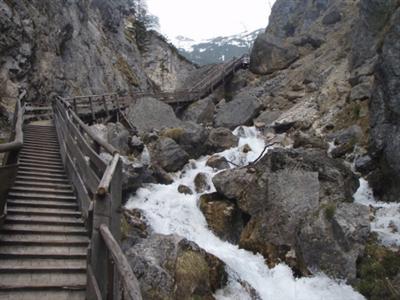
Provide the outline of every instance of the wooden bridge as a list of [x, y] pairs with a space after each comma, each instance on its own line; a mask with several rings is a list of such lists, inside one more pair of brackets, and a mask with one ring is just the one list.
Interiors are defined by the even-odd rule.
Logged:
[[[0, 144], [0, 153], [6, 153], [0, 170], [0, 299], [56, 299], [60, 300], [73, 299], [142, 299], [138, 282], [131, 269], [120, 247], [121, 181], [122, 171], [120, 156], [115, 148], [92, 133], [66, 101], [59, 99], [54, 102], [53, 107], [54, 119], [44, 124], [28, 123], [33, 118], [28, 114], [33, 108], [28, 108], [18, 100], [16, 105], [13, 132], [9, 143]], [[99, 154], [106, 152], [111, 159], [107, 161]]]
[[122, 96], [116, 93], [96, 95], [89, 95], [65, 98], [62, 99], [69, 103], [77, 114], [82, 118], [93, 121], [99, 118], [108, 118], [116, 113], [121, 113], [126, 108], [137, 99], [148, 96], [152, 97], [171, 105], [186, 105], [202, 99], [212, 93], [216, 88], [222, 84], [236, 72], [240, 69], [248, 67], [249, 59], [247, 54], [239, 58], [235, 58], [228, 62], [223, 64], [216, 64], [205, 73], [202, 78], [189, 89], [179, 90], [172, 92], [160, 92], [156, 93], [148, 92], [142, 92], [132, 93], [128, 95]]

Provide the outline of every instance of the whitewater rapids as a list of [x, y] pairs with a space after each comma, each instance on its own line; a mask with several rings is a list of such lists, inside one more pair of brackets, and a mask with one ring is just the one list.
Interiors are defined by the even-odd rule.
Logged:
[[[130, 209], [136, 208], [142, 210], [154, 231], [161, 234], [176, 234], [196, 243], [208, 252], [222, 260], [227, 266], [227, 272], [229, 276], [228, 285], [223, 289], [216, 292], [215, 297], [219, 299], [251, 299], [237, 279], [248, 282], [264, 300], [358, 300], [365, 299], [350, 286], [321, 274], [306, 278], [295, 278], [290, 268], [283, 263], [271, 269], [264, 263], [264, 258], [259, 254], [255, 255], [215, 236], [213, 232], [209, 230], [204, 216], [198, 206], [198, 200], [201, 194], [185, 195], [178, 192], [178, 186], [182, 184], [188, 186], [194, 191], [194, 178], [200, 172], [207, 174], [209, 184], [212, 188], [207, 193], [215, 191], [211, 179], [217, 172], [206, 165], [207, 157], [203, 157], [197, 160], [191, 160], [183, 170], [173, 175], [174, 182], [170, 185], [150, 184], [138, 190], [136, 194], [130, 198], [126, 206]], [[256, 159], [262, 152], [265, 146], [264, 139], [254, 127], [239, 127], [233, 133], [239, 137], [239, 146], [217, 154], [238, 165], [243, 166]], [[240, 149], [247, 144], [254, 150], [244, 154]]]

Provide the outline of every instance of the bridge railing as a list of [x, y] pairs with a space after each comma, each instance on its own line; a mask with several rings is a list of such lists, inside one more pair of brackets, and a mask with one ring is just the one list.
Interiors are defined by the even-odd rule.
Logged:
[[25, 95], [25, 92], [17, 99], [15, 107], [12, 127], [12, 131], [10, 137], [10, 141], [7, 143], [0, 144], [0, 152], [5, 154], [3, 158], [2, 166], [0, 166], [0, 225], [2, 224], [5, 218], [6, 214], [6, 199], [8, 194], [8, 190], [13, 186], [15, 179], [17, 175], [18, 167], [18, 155], [23, 145], [23, 131], [24, 115], [25, 109], [22, 103], [22, 99]]
[[61, 155], [66, 171], [75, 188], [81, 210], [91, 237], [90, 246], [88, 250], [87, 281], [87, 299], [123, 299], [138, 300], [142, 299], [138, 282], [131, 269], [119, 245], [121, 234], [122, 167], [119, 153], [116, 149], [98, 136], [84, 123], [74, 111], [70, 103], [59, 97], [53, 104], [55, 124], [60, 145]]

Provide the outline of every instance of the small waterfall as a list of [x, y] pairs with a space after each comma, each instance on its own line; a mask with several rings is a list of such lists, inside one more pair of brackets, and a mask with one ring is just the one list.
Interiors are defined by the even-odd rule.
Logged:
[[[171, 185], [150, 184], [138, 190], [135, 196], [131, 197], [127, 204], [127, 209], [137, 208], [142, 210], [155, 232], [163, 234], [178, 234], [196, 243], [208, 252], [225, 262], [229, 278], [227, 287], [218, 291], [215, 296], [218, 299], [250, 299], [249, 295], [242, 286], [237, 279], [248, 282], [258, 293], [263, 299], [280, 300], [357, 300], [365, 298], [344, 283], [333, 280], [322, 274], [307, 278], [298, 279], [294, 277], [291, 269], [285, 264], [281, 264], [271, 269], [264, 263], [264, 258], [259, 254], [252, 253], [220, 239], [209, 230], [204, 216], [197, 205], [200, 194], [187, 195], [181, 194], [177, 191], [179, 184], [187, 185], [194, 191], [194, 178], [200, 171], [206, 174], [211, 188], [210, 192], [216, 191], [211, 180], [217, 172], [206, 165], [207, 157], [203, 157], [197, 160], [193, 160], [180, 172], [173, 174], [174, 181]], [[218, 154], [237, 165], [244, 166], [258, 158], [265, 147], [264, 139], [254, 127], [239, 127], [233, 133], [240, 138], [238, 147], [226, 150]], [[253, 151], [245, 153], [240, 149], [247, 143]]]

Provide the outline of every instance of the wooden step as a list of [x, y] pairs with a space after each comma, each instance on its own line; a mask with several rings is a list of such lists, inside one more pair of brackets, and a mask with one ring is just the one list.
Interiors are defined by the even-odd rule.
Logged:
[[57, 169], [64, 170], [64, 167], [62, 163], [60, 162], [39, 161], [32, 160], [28, 160], [24, 158], [19, 160], [20, 165], [22, 166], [37, 167], [41, 167]]
[[[42, 238], [41, 240], [35, 239], [35, 240], [24, 238], [24, 235], [0, 235], [0, 241], [1, 245], [6, 246], [41, 246], [45, 247], [50, 246], [48, 247], [55, 246], [66, 246], [73, 247], [71, 246], [82, 247], [87, 247], [89, 242], [86, 240], [51, 240], [52, 236], [47, 236], [47, 239]], [[31, 237], [34, 235], [25, 235]]]
[[64, 169], [56, 168], [37, 167], [30, 166], [26, 166], [21, 164], [18, 169], [20, 171], [27, 171], [42, 172], [54, 174], [65, 175], [65, 173]]
[[12, 207], [7, 208], [7, 214], [10, 215], [25, 215], [25, 214], [33, 216], [44, 216], [73, 217], [79, 218], [82, 216], [81, 212], [76, 210], [70, 209], [46, 208], [46, 209], [42, 208], [28, 207]]
[[10, 191], [15, 192], [22, 192], [43, 193], [47, 193], [59, 195], [63, 195], [72, 196], [74, 195], [72, 189], [58, 189], [46, 188], [32, 187], [34, 186], [28, 187], [23, 187], [15, 185], [16, 186], [12, 187]]
[[26, 176], [50, 177], [54, 177], [55, 178], [67, 180], [67, 179], [66, 175], [58, 174], [56, 174], [45, 172], [31, 171], [19, 170], [17, 174], [19, 175]]
[[59, 145], [58, 140], [57, 138], [44, 138], [40, 136], [35, 136], [37, 137], [24, 135], [24, 144], [26, 143], [31, 144], [31, 143], [35, 144], [39, 144], [41, 145], [46, 144]]
[[81, 227], [56, 225], [52, 226], [44, 225], [31, 225], [27, 226], [22, 224], [6, 224], [2, 226], [0, 233], [5, 234], [37, 234], [46, 235], [44, 234], [50, 235], [54, 234], [75, 235], [80, 235], [87, 236], [87, 232], [85, 228]]
[[42, 159], [48, 159], [57, 161], [61, 161], [61, 157], [59, 152], [51, 154], [47, 153], [43, 153], [38, 151], [28, 151], [25, 149], [20, 152], [21, 157], [33, 159], [41, 158]]
[[62, 164], [62, 161], [61, 156], [57, 157], [52, 157], [42, 156], [34, 154], [30, 155], [21, 153], [19, 157], [22, 160], [33, 160], [37, 162], [41, 162], [45, 163], [47, 162], [51, 163]]
[[47, 193], [46, 194], [42, 193], [20, 192], [15, 192], [11, 191], [13, 192], [9, 192], [8, 197], [10, 199], [16, 199], [20, 200], [31, 199], [35, 199], [47, 201], [62, 201], [67, 202], [76, 201], [76, 197], [72, 195], [63, 195]]
[[6, 217], [5, 224], [24, 224], [29, 225], [33, 224], [38, 225], [55, 225], [76, 226], [85, 226], [82, 220], [78, 218], [70, 217], [60, 217], [40, 216], [14, 215], [10, 215]]
[[0, 232], [0, 242], [13, 242], [17, 243], [22, 241], [22, 242], [40, 243], [44, 244], [49, 243], [62, 244], [62, 243], [70, 245], [71, 244], [77, 244], [85, 246], [89, 243], [88, 237], [79, 235], [73, 235], [55, 234], [49, 235], [37, 233], [38, 234], [8, 234]]
[[44, 300], [86, 300], [86, 294], [85, 289], [75, 290], [68, 290], [62, 289], [59, 291], [55, 290], [51, 290], [47, 287], [43, 290], [39, 290], [41, 289], [35, 290], [30, 289], [24, 290], [8, 290], [5, 292], [0, 290], [0, 300], [39, 300], [37, 299]]
[[64, 274], [60, 272], [51, 276], [44, 274], [32, 272], [32, 273], [15, 274], [11, 273], [4, 273], [0, 274], [0, 291], [10, 291], [14, 290], [18, 291], [27, 290], [51, 290], [55, 289], [62, 290], [67, 290], [69, 289], [74, 290], [81, 289], [85, 289], [86, 283], [86, 274], [77, 273], [75, 274]]
[[39, 182], [31, 181], [27, 179], [21, 180], [18, 179], [14, 184], [15, 187], [25, 187], [42, 188], [46, 189], [63, 190], [68, 190], [72, 192], [73, 192], [71, 185], [67, 184], [61, 184], [49, 182]]
[[52, 269], [63, 268], [67, 268], [86, 269], [86, 259], [45, 259], [41, 258], [35, 259], [28, 259], [30, 258], [23, 259], [23, 258], [19, 260], [11, 259], [6, 259], [2, 260], [0, 265], [0, 269], [5, 268], [3, 269], [22, 268], [46, 268]]
[[45, 147], [50, 148], [59, 149], [59, 144], [55, 141], [51, 142], [49, 141], [43, 142], [27, 140], [24, 140], [23, 147], [24, 147], [28, 148], [32, 146], [33, 147]]
[[60, 156], [59, 149], [53, 149], [55, 150], [50, 149], [48, 150], [43, 148], [23, 147], [21, 151], [21, 154], [35, 154], [38, 156]]
[[77, 203], [75, 202], [68, 202], [44, 200], [28, 199], [23, 200], [13, 199], [9, 199], [7, 202], [7, 207], [34, 207], [39, 208], [37, 207], [46, 208], [57, 208], [61, 209], [66, 208], [70, 208], [77, 209], [78, 207]]
[[16, 180], [19, 181], [24, 181], [22, 180], [33, 181], [39, 183], [44, 183], [57, 184], [61, 184], [65, 185], [70, 183], [69, 182], [66, 178], [64, 179], [60, 178], [48, 177], [39, 177], [32, 175], [24, 175], [18, 174]]

